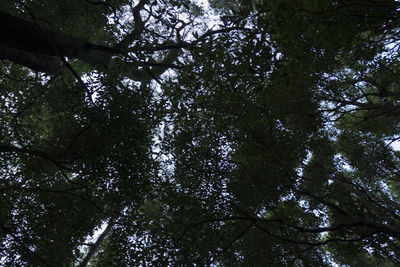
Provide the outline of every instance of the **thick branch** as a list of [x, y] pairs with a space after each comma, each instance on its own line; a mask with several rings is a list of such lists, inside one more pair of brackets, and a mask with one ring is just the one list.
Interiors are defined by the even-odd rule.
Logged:
[[102, 71], [108, 71], [113, 70], [130, 79], [146, 83], [161, 76], [166, 71], [171, 68], [182, 52], [182, 48], [195, 45], [205, 38], [211, 35], [227, 32], [238, 28], [230, 28], [207, 32], [192, 43], [181, 42], [164, 44], [163, 47], [153, 49], [154, 51], [159, 50], [170, 50], [165, 58], [160, 62], [128, 62], [120, 58], [122, 51], [129, 52], [124, 50], [131, 42], [139, 37], [144, 27], [140, 12], [144, 7], [148, 0], [141, 0], [132, 10], [135, 23], [135, 28], [133, 32], [125, 37], [120, 43], [113, 47], [92, 44], [81, 38], [42, 27], [34, 23], [9, 14], [4, 12], [0, 11], [0, 26], [3, 30], [0, 36], [0, 58], [7, 59], [37, 71], [41, 71], [49, 73], [56, 73], [56, 65], [50, 64], [48, 60], [44, 61], [39, 61], [39, 55], [49, 56], [62, 58], [66, 57], [78, 59], [83, 61]]
[[[38, 55], [63, 57], [67, 57], [79, 59], [95, 67], [105, 70], [113, 69], [124, 62], [115, 57], [120, 54], [119, 50], [114, 48], [90, 43], [74, 36], [42, 28], [35, 24], [12, 15], [0, 11], [0, 26], [3, 30], [0, 36], [0, 45], [2, 58], [8, 59], [25, 66], [33, 69], [47, 72], [54, 73], [54, 66], [43, 66], [45, 62], [38, 62]], [[125, 68], [126, 76], [139, 81], [142, 77], [139, 72], [145, 73], [147, 71], [129, 68]]]
[[88, 253], [81, 263], [80, 262], [79, 267], [83, 267], [87, 266], [87, 265], [93, 256], [94, 256], [102, 242], [111, 230], [114, 224], [114, 222], [112, 221], [110, 221], [107, 226], [106, 228], [98, 238], [96, 242], [91, 246]]
[[0, 36], [0, 46], [37, 54], [53, 56], [63, 56], [81, 59], [91, 64], [103, 64], [111, 59], [118, 51], [109, 47], [92, 44], [84, 40], [71, 35], [65, 34], [55, 31], [43, 28], [36, 24], [1, 11], [0, 12], [0, 26], [2, 29], [2, 33]]
[[122, 49], [126, 49], [133, 41], [138, 40], [139, 36], [142, 34], [144, 27], [140, 12], [144, 7], [148, 0], [140, 0], [138, 4], [133, 8], [132, 9], [132, 13], [134, 21], [135, 24], [134, 29], [131, 33], [125, 36], [116, 46], [118, 48]]
[[50, 74], [56, 75], [60, 73], [60, 67], [57, 58], [52, 56], [44, 56], [46, 55], [39, 56], [23, 51], [5, 47], [0, 47], [0, 59], [4, 59], [12, 61], [16, 63], [27, 67], [35, 71], [40, 72], [44, 72]]
[[58, 164], [60, 163], [47, 154], [43, 152], [35, 150], [30, 149], [20, 148], [14, 146], [4, 145], [0, 145], [0, 153], [7, 152], [12, 152], [23, 153], [39, 157], [50, 161], [56, 164]]

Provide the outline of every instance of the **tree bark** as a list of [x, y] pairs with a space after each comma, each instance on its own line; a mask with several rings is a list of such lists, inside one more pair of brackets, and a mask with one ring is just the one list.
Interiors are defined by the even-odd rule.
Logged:
[[[62, 33], [58, 31], [44, 28], [34, 23], [9, 14], [4, 12], [0, 11], [0, 26], [2, 30], [2, 34], [0, 34], [0, 59], [6, 59], [35, 70], [52, 74], [57, 73], [55, 63], [57, 57], [66, 57], [78, 59], [83, 61], [102, 71], [116, 71], [126, 77], [137, 81], [146, 82], [159, 77], [163, 73], [170, 68], [179, 55], [181, 49], [171, 49], [170, 52], [163, 61], [152, 63], [152, 61], [144, 62], [125, 61], [119, 58], [123, 53], [120, 49], [102, 45], [93, 44], [75, 36]], [[48, 57], [38, 57], [38, 55], [43, 55]]]
[[31, 69], [39, 72], [43, 72], [55, 75], [61, 74], [61, 69], [58, 61], [56, 57], [43, 55], [37, 55], [33, 54], [23, 51], [6, 47], [0, 47], [0, 59], [6, 59], [18, 64], [25, 66]]
[[106, 228], [98, 238], [96, 242], [91, 246], [88, 253], [79, 265], [79, 267], [83, 267], [87, 266], [87, 265], [93, 256], [94, 256], [98, 249], [100, 245], [104, 239], [108, 234], [111, 230], [114, 223], [113, 221], [110, 221], [107, 226]]

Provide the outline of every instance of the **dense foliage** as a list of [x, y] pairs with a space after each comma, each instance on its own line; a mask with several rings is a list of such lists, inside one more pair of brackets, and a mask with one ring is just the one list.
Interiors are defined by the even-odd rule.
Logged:
[[397, 266], [400, 262], [400, 154], [395, 145], [399, 138], [400, 72], [399, 49], [400, 3], [394, 0], [331, 1], [319, 0], [253, 0], [211, 1], [207, 10], [189, 0], [91, 1], [26, 0], [0, 2], [0, 21], [3, 31], [0, 41], [0, 169], [0, 264], [7, 266], [194, 266], [329, 266], [336, 264], [347, 266]]

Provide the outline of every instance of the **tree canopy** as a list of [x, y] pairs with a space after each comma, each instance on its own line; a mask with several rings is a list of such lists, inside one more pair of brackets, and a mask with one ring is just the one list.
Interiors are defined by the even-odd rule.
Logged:
[[393, 0], [297, 0], [209, 1], [210, 8], [189, 0], [68, 0], [0, 1], [0, 158], [0, 264], [6, 266], [331, 266], [397, 266], [400, 262], [400, 152], [396, 145], [399, 141], [400, 111], [400, 2]]

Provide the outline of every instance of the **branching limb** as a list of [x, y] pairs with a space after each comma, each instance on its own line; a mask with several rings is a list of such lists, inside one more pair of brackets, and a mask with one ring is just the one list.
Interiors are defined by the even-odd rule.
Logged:
[[148, 0], [140, 0], [138, 4], [134, 7], [132, 9], [132, 13], [134, 21], [135, 24], [134, 29], [131, 33], [127, 35], [115, 46], [116, 48], [121, 50], [125, 49], [130, 45], [134, 42], [132, 41], [138, 40], [140, 35], [143, 33], [144, 28], [144, 24], [140, 14], [140, 11], [144, 8], [145, 4], [147, 4]]

